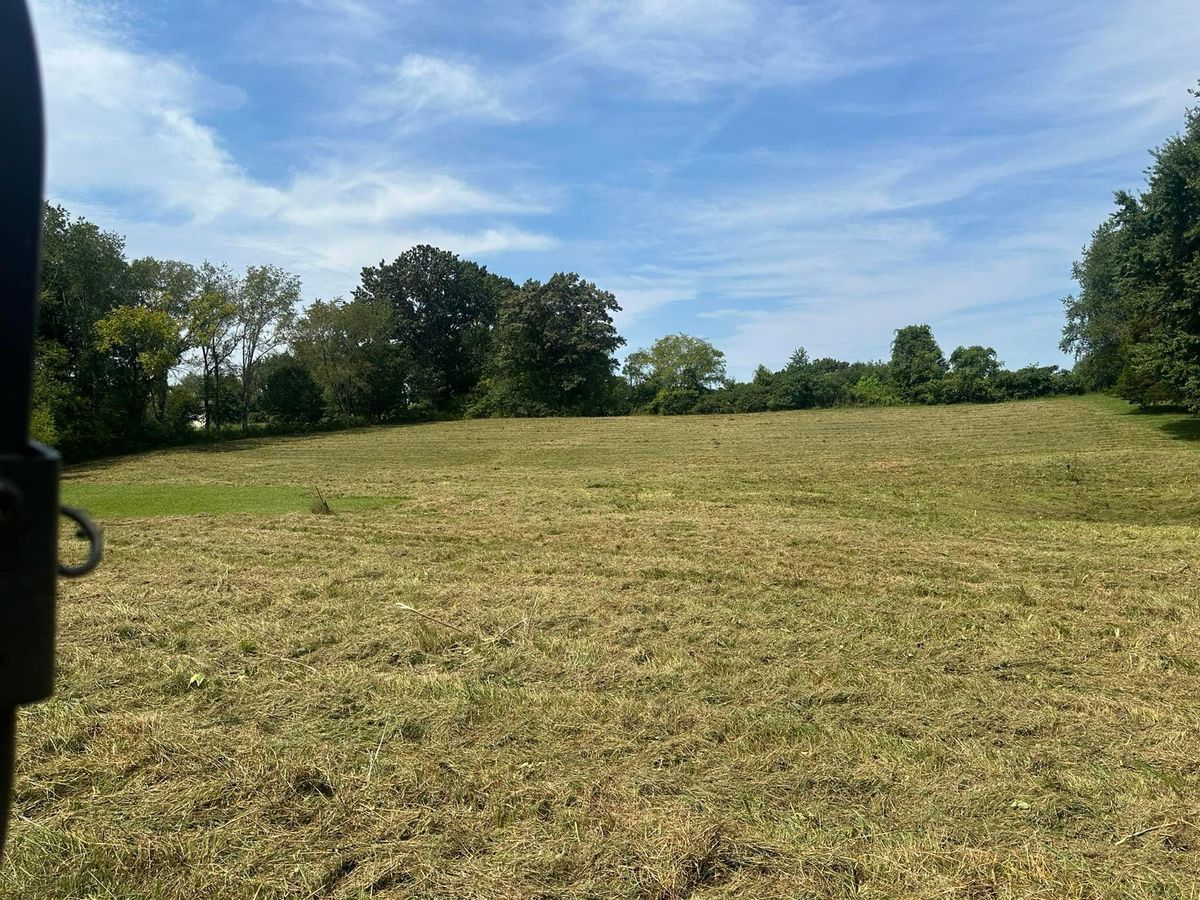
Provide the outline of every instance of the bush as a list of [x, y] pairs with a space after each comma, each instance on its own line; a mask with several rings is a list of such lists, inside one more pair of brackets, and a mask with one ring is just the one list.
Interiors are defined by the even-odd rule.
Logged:
[[674, 387], [664, 387], [657, 392], [646, 408], [648, 412], [656, 413], [662, 415], [681, 415], [693, 412], [702, 395], [699, 391], [690, 388]]
[[860, 377], [851, 390], [854, 401], [859, 404], [869, 406], [892, 406], [901, 405], [905, 402], [894, 385], [884, 382], [875, 374], [869, 374]]

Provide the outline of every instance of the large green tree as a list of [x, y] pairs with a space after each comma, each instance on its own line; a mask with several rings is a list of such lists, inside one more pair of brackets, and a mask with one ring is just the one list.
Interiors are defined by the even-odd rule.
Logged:
[[313, 424], [320, 420], [324, 412], [324, 399], [322, 389], [309, 368], [293, 355], [281, 354], [266, 359], [260, 371], [262, 382], [258, 398], [259, 410], [273, 420], [293, 424]]
[[283, 345], [295, 317], [295, 309], [300, 297], [300, 278], [272, 265], [249, 266], [241, 280], [236, 302], [236, 321], [234, 333], [238, 349], [243, 431], [248, 428], [258, 371], [263, 359]]
[[[181, 339], [178, 343], [180, 357], [193, 346], [187, 332], [189, 323], [188, 311], [199, 290], [200, 276], [196, 268], [188, 263], [174, 260], [160, 260], [153, 257], [144, 257], [130, 262], [129, 270], [135, 304], [141, 307], [166, 313], [173, 321]], [[170, 376], [181, 359], [175, 359], [170, 366], [158, 371], [152, 389], [152, 406], [155, 418], [160, 426], [165, 426], [167, 399], [170, 387]]]
[[170, 370], [179, 360], [183, 345], [179, 332], [179, 324], [165, 310], [139, 306], [119, 306], [96, 323], [96, 348], [103, 354], [108, 366], [110, 380], [118, 394], [127, 438], [139, 438], [143, 436], [147, 405], [156, 386], [165, 381]]
[[1168, 388], [1171, 400], [1179, 400], [1200, 412], [1200, 108], [1188, 110], [1184, 132], [1167, 140], [1154, 154], [1147, 190], [1136, 198], [1118, 194], [1118, 219], [1131, 244], [1124, 256], [1125, 276], [1122, 280], [1132, 319], [1128, 372], [1120, 386], [1125, 397], [1142, 403], [1157, 400], [1162, 385]]
[[1064, 299], [1066, 318], [1060, 348], [1065, 352], [1073, 353], [1077, 360], [1075, 370], [1081, 381], [1090, 390], [1110, 389], [1118, 383], [1128, 364], [1132, 317], [1122, 286], [1122, 266], [1127, 250], [1127, 232], [1122, 229], [1120, 221], [1114, 216], [1097, 228], [1079, 260], [1073, 264], [1072, 273], [1079, 286], [1078, 292]]
[[724, 354], [706, 340], [682, 333], [660, 337], [650, 347], [634, 351], [627, 357], [623, 372], [635, 392], [635, 402], [648, 411], [663, 413], [680, 413], [690, 411], [703, 394], [723, 386], [727, 383]]
[[44, 210], [38, 336], [39, 374], [34, 401], [43, 435], [52, 433], [67, 456], [77, 456], [114, 446], [131, 424], [122, 419], [127, 409], [120, 384], [115, 384], [103, 351], [99, 350], [96, 324], [118, 306], [134, 302], [135, 298], [122, 238], [81, 218], [72, 219], [63, 207], [47, 205]]
[[1115, 212], [1096, 232], [1073, 271], [1080, 287], [1077, 295], [1067, 298], [1062, 347], [1077, 354], [1077, 373], [1085, 387], [1096, 388], [1114, 387], [1121, 396], [1143, 405], [1166, 401], [1183, 403], [1200, 412], [1200, 107], [1187, 111], [1184, 129], [1154, 151], [1146, 189], [1137, 195], [1118, 191]]
[[200, 354], [202, 381], [202, 398], [206, 430], [227, 420], [222, 413], [221, 398], [229, 395], [223, 380], [227, 365], [238, 344], [237, 327], [239, 282], [226, 266], [206, 262], [200, 267], [198, 290], [189, 302], [186, 313], [186, 326], [191, 344]]
[[395, 261], [364, 269], [354, 298], [389, 306], [394, 334], [407, 359], [408, 388], [413, 402], [439, 411], [459, 407], [478, 384], [485, 368], [499, 305], [504, 295], [516, 289], [512, 282], [488, 272], [484, 267], [447, 251], [421, 244], [401, 254]]
[[939, 399], [938, 391], [949, 368], [942, 351], [934, 338], [931, 327], [925, 323], [897, 329], [893, 342], [889, 372], [902, 397], [910, 402], [931, 403]]
[[769, 382], [767, 408], [778, 410], [811, 408], [814, 404], [815, 396], [814, 375], [808, 353], [804, 347], [799, 347], [791, 356], [784, 368], [773, 374]]
[[951, 371], [945, 380], [943, 399], [949, 402], [990, 402], [1000, 398], [997, 379], [1002, 367], [993, 348], [974, 345], [967, 347], [958, 347], [952, 352], [949, 363]]
[[573, 274], [557, 273], [544, 283], [532, 279], [502, 300], [496, 332], [486, 412], [523, 415], [582, 415], [609, 413], [614, 393], [615, 352], [624, 342], [613, 325], [612, 314], [620, 309], [614, 295]]
[[290, 343], [295, 357], [310, 373], [322, 390], [328, 410], [336, 418], [383, 418], [403, 410], [407, 404], [401, 349], [392, 340], [394, 328], [391, 307], [360, 296], [351, 302], [317, 300], [308, 306], [291, 331]]

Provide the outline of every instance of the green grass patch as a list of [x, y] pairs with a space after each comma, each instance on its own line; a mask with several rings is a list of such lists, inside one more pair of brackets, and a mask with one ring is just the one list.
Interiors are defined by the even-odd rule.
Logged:
[[[155, 518], [173, 516], [249, 514], [274, 515], [311, 510], [314, 494], [313, 489], [291, 485], [145, 484], [110, 484], [67, 481], [62, 488], [63, 503], [84, 508], [97, 518]], [[333, 512], [376, 509], [401, 502], [401, 498], [358, 496], [326, 496]]]

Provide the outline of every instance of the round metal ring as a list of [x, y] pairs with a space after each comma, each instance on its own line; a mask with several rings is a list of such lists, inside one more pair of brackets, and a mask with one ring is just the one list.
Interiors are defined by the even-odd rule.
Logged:
[[61, 562], [58, 563], [58, 573], [64, 577], [74, 578], [82, 576], [93, 570], [100, 562], [103, 552], [103, 534], [101, 530], [87, 515], [83, 510], [65, 505], [60, 508], [61, 513], [73, 521], [79, 526], [80, 536], [88, 538], [89, 544], [89, 552], [85, 561], [77, 566], [66, 565]]

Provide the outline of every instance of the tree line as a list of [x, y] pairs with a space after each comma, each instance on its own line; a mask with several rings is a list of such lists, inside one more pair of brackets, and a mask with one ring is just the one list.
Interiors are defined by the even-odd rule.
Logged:
[[897, 330], [890, 359], [871, 362], [811, 359], [801, 347], [778, 372], [761, 366], [748, 383], [728, 378], [722, 352], [702, 338], [670, 334], [618, 361], [616, 353], [626, 343], [613, 326], [617, 297], [574, 273], [556, 273], [544, 282], [531, 279], [519, 284], [455, 253], [422, 244], [364, 270], [351, 299], [317, 300], [302, 306], [300, 279], [273, 265], [251, 266], [237, 273], [225, 265], [144, 258], [127, 261], [122, 238], [56, 206], [46, 206], [33, 416], [35, 436], [76, 458], [223, 435], [441, 417], [658, 414], [766, 411], [832, 406], [986, 402], [1078, 391], [1080, 380], [1052, 365], [1006, 371], [988, 346], [959, 347], [946, 359], [927, 324]]
[[704, 340], [683, 334], [669, 335], [629, 355], [623, 368], [625, 412], [665, 414], [754, 412], [844, 406], [881, 406], [915, 404], [984, 403], [1081, 392], [1074, 375], [1055, 366], [1032, 365], [1015, 370], [1005, 370], [993, 348], [981, 346], [957, 347], [947, 359], [928, 325], [921, 323], [896, 330], [889, 360], [849, 362], [831, 358], [810, 359], [804, 347], [798, 348], [784, 367], [776, 372], [760, 365], [748, 383], [727, 378], [723, 353]]
[[1065, 300], [1066, 318], [1061, 347], [1077, 356], [1075, 370], [1082, 385], [1089, 390], [1110, 390], [1143, 408], [1161, 404], [1180, 405], [1200, 413], [1200, 106], [1186, 111], [1184, 130], [1153, 151], [1145, 190], [1138, 194], [1116, 191], [1114, 211], [1095, 231], [1073, 271], [1080, 290]]

